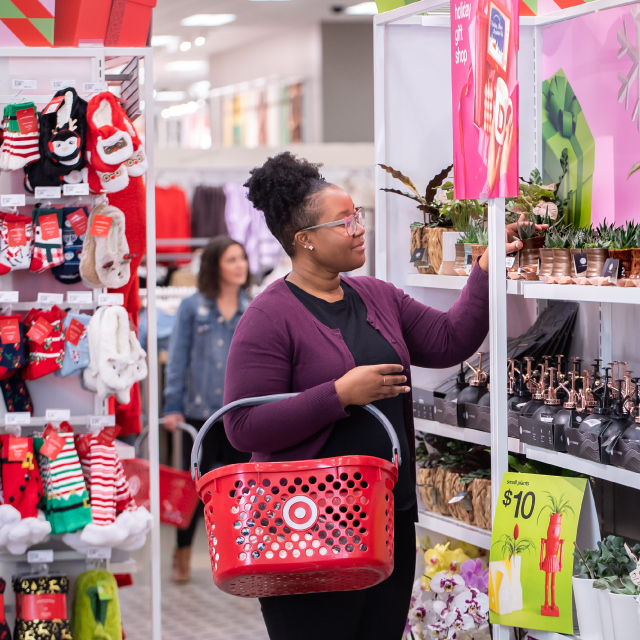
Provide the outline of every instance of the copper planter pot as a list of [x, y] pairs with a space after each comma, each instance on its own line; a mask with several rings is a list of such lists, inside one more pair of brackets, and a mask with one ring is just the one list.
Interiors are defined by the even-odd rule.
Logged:
[[586, 277], [600, 277], [606, 261], [609, 256], [609, 250], [602, 248], [590, 248], [586, 250], [587, 254], [587, 268]]
[[465, 246], [463, 242], [458, 242], [455, 246], [455, 260], [453, 268], [459, 276], [460, 274], [459, 272], [464, 270], [465, 262]]
[[571, 264], [572, 260], [571, 255], [571, 250], [567, 248], [553, 248], [553, 261], [552, 276], [571, 276]]
[[544, 247], [545, 240], [544, 236], [537, 236], [522, 241], [524, 246], [520, 252], [520, 266], [536, 265], [540, 256], [540, 249]]
[[635, 279], [640, 279], [640, 248], [631, 249], [632, 255], [631, 271], [630, 278]]
[[472, 245], [472, 265], [475, 265], [476, 261], [485, 253], [488, 247], [487, 245]]
[[619, 278], [629, 278], [632, 270], [632, 249], [609, 249], [609, 257], [616, 259], [620, 261]]
[[553, 269], [553, 249], [547, 248], [542, 248], [539, 250], [540, 254], [540, 259], [541, 261], [539, 273], [540, 276], [548, 276], [552, 275]]

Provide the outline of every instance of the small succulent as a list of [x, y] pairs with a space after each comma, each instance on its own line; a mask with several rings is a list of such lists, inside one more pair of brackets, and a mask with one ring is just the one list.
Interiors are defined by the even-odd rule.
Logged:
[[594, 588], [608, 590], [614, 594], [621, 595], [640, 596], [640, 586], [635, 585], [629, 576], [624, 576], [621, 578], [611, 578], [607, 577], [596, 579], [593, 585]]
[[517, 232], [519, 237], [522, 241], [530, 239], [537, 236], [535, 223], [530, 221], [526, 221], [522, 222], [517, 222]]
[[477, 244], [484, 246], [488, 246], [488, 239], [489, 234], [488, 227], [486, 227], [481, 223], [476, 227], [477, 231]]
[[582, 249], [586, 248], [591, 240], [591, 236], [590, 229], [583, 228], [579, 228], [574, 230], [572, 234], [571, 243], [571, 247], [578, 249]]
[[[596, 550], [575, 550], [574, 556], [578, 561], [577, 566], [578, 576], [596, 579], [606, 578], [615, 579], [625, 578], [636, 566], [627, 553], [624, 544], [624, 538], [617, 536], [609, 535], [603, 540], [598, 542]], [[631, 549], [635, 555], [640, 555], [640, 543]]]
[[466, 230], [462, 231], [460, 241], [466, 244], [478, 244], [478, 228], [474, 225], [470, 225]]
[[632, 222], [628, 222], [626, 226], [621, 226], [614, 229], [612, 239], [612, 249], [625, 249], [636, 248], [638, 247], [637, 238], [638, 226]]
[[553, 229], [545, 236], [545, 248], [568, 248], [571, 246], [570, 237], [570, 232], [554, 229]]

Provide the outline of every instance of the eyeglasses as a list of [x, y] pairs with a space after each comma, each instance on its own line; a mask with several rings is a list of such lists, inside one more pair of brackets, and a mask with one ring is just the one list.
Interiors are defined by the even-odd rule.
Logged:
[[313, 226], [300, 230], [303, 231], [313, 230], [322, 227], [331, 227], [344, 225], [348, 235], [353, 236], [357, 233], [357, 225], [364, 227], [364, 208], [362, 207], [355, 208], [355, 213], [339, 221], [331, 222]]

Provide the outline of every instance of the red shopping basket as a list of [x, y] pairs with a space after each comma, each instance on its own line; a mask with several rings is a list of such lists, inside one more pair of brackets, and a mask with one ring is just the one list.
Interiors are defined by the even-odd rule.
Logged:
[[[159, 465], [160, 513], [161, 522], [182, 529], [188, 528], [198, 503], [198, 496], [188, 471], [184, 471], [163, 465]], [[137, 457], [132, 460], [122, 460], [125, 476], [127, 477], [132, 495], [138, 505], [150, 509], [149, 461]], [[177, 427], [188, 432], [195, 440], [197, 432], [194, 427], [185, 423], [179, 423]], [[141, 442], [148, 435], [148, 426], [141, 433], [136, 442], [136, 455]]]
[[243, 597], [264, 597], [278, 595], [364, 589], [385, 580], [393, 571], [394, 517], [393, 488], [398, 478], [399, 446], [395, 431], [385, 416], [371, 404], [364, 407], [382, 423], [393, 443], [393, 463], [371, 456], [350, 456], [291, 462], [233, 464], [210, 471], [201, 477], [198, 471], [198, 454], [203, 439], [210, 427], [228, 411], [291, 398], [298, 394], [283, 394], [236, 401], [219, 410], [205, 424], [198, 434], [191, 455], [191, 469], [198, 493], [205, 506], [205, 517], [214, 583], [224, 592]]

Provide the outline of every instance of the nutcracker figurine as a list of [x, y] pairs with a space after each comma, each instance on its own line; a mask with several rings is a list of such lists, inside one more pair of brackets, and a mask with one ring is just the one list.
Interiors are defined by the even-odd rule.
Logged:
[[[547, 532], [547, 538], [541, 538], [540, 570], [545, 571], [545, 603], [541, 608], [541, 615], [555, 617], [559, 617], [559, 609], [555, 603], [555, 587], [556, 573], [561, 572], [563, 567], [562, 563], [564, 539], [560, 539], [562, 515], [561, 513], [552, 513], [550, 516], [550, 521]], [[549, 590], [551, 594], [551, 605], [549, 605]]]

